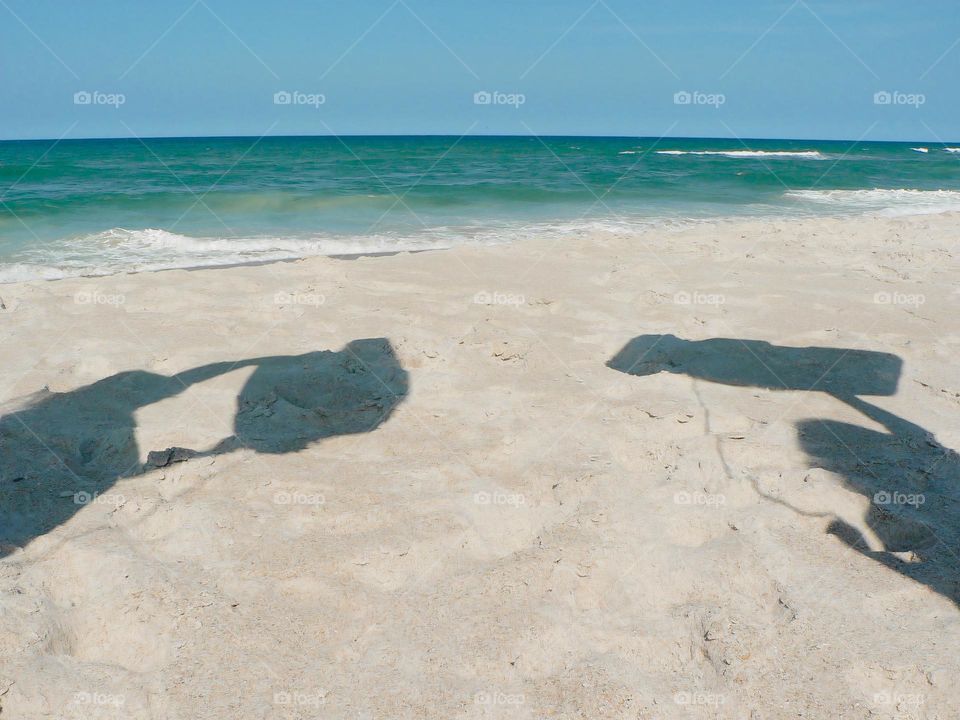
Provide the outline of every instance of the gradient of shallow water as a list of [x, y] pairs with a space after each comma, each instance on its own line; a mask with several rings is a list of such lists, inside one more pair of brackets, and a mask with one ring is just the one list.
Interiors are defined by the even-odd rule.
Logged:
[[464, 242], [507, 242], [533, 235], [573, 233], [599, 228], [624, 231], [655, 224], [718, 217], [819, 215], [871, 212], [903, 214], [960, 210], [960, 153], [934, 144], [919, 153], [917, 144], [617, 138], [455, 137], [321, 137], [313, 138], [227, 138], [0, 142], [0, 282], [38, 277], [217, 264], [329, 254], [442, 247]]

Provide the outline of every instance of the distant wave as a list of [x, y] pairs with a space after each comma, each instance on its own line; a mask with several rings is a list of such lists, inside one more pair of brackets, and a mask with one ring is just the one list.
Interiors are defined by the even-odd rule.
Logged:
[[947, 152], [954, 153], [960, 153], [960, 147], [946, 147], [945, 149]]
[[960, 211], [960, 192], [942, 190], [888, 189], [872, 189], [870, 190], [807, 190], [786, 192], [783, 197], [842, 208], [856, 209], [868, 212], [877, 212], [882, 215], [889, 216], [933, 214]]
[[921, 153], [929, 153], [929, 148], [925, 147], [914, 147], [910, 149], [912, 150]]
[[656, 153], [662, 155], [692, 155], [721, 156], [735, 158], [789, 157], [824, 160], [827, 157], [818, 151], [761, 151], [757, 150], [705, 151], [660, 150]]

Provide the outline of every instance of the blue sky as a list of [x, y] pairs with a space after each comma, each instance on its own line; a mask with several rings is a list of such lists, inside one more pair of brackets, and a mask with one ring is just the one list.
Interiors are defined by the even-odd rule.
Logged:
[[[166, 0], [160, 3], [102, 0], [80, 3], [46, 0], [0, 0], [0, 139], [29, 138], [295, 134], [543, 134], [937, 140], [960, 141], [960, 17], [955, 0], [934, 0], [916, 5], [896, 0], [803, 1], [743, 0], [726, 3], [704, 0], [640, 3], [617, 0], [508, 1], [370, 0], [327, 2], [312, 0]], [[475, 104], [474, 94], [499, 91], [489, 104]], [[286, 105], [273, 101], [277, 92], [299, 93]], [[89, 104], [75, 104], [74, 95], [89, 92]], [[890, 92], [888, 104], [874, 102], [877, 92]]]

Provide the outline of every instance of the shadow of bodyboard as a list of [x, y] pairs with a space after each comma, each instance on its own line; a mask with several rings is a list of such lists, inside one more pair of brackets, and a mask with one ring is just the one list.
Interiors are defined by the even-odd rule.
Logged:
[[322, 438], [370, 431], [387, 419], [408, 392], [408, 376], [399, 363], [389, 340], [378, 338], [352, 341], [341, 351], [312, 352], [303, 355], [258, 358], [256, 369], [239, 394], [235, 425], [235, 435], [243, 446], [268, 454], [295, 452]]
[[610, 368], [638, 376], [667, 372], [727, 385], [782, 390], [819, 391], [842, 397], [853, 395], [891, 396], [896, 393], [902, 366], [901, 358], [893, 354], [864, 350], [821, 347], [792, 347], [778, 346], [764, 341], [718, 338], [696, 341], [683, 340], [671, 334], [651, 335], [634, 337], [607, 364]]

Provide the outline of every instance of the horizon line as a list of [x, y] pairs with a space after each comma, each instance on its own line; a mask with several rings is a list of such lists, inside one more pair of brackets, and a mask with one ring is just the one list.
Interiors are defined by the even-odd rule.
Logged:
[[327, 133], [323, 134], [219, 135], [190, 135], [112, 136], [98, 136], [67, 138], [2, 138], [0, 143], [115, 141], [170, 140], [204, 140], [279, 139], [368, 138], [489, 138], [512, 139], [542, 138], [573, 139], [678, 140], [715, 140], [749, 142], [753, 141], [812, 142], [834, 142], [858, 144], [887, 143], [942, 145], [960, 144], [960, 141], [930, 140], [873, 140], [844, 138], [784, 137], [738, 137], [663, 135], [639, 135], [537, 134], [473, 133], [465, 135], [437, 133]]

